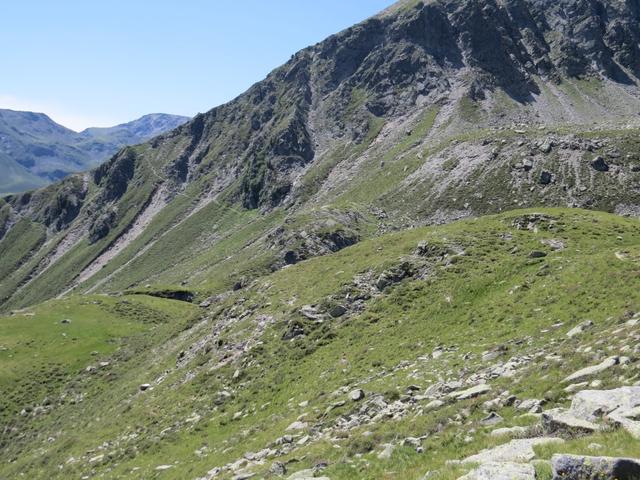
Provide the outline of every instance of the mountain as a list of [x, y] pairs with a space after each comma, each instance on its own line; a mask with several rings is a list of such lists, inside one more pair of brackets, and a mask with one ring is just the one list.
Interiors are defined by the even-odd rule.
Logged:
[[44, 114], [38, 113], [7, 110], [0, 110], [0, 166], [9, 174], [0, 181], [0, 193], [17, 192], [36, 188], [65, 177], [71, 173], [86, 170], [97, 165], [115, 153], [123, 146], [141, 143], [159, 134], [172, 129], [187, 121], [187, 117], [164, 114], [150, 114], [128, 123], [109, 128], [90, 128], [78, 133], [59, 125]]
[[2, 386], [11, 393], [1, 400], [0, 474], [10, 478], [23, 473], [36, 478], [276, 478], [303, 470], [296, 478], [461, 478], [543, 478], [549, 479], [576, 461], [565, 454], [632, 457], [640, 450], [636, 407], [640, 405], [638, 347], [640, 300], [635, 283], [639, 254], [637, 218], [640, 208], [640, 4], [636, 1], [569, 0], [436, 0], [399, 2], [383, 12], [299, 52], [237, 98], [143, 144], [122, 148], [103, 165], [32, 192], [6, 196], [0, 205], [0, 283]]

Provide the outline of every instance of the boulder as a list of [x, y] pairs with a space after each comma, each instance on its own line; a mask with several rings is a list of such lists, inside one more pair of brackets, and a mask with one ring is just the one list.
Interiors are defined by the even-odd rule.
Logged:
[[565, 479], [578, 480], [636, 480], [640, 478], [640, 459], [604, 457], [597, 457], [562, 454], [557, 454], [552, 457], [553, 480]]
[[571, 410], [559, 409], [553, 409], [543, 413], [541, 420], [543, 429], [546, 434], [559, 434], [571, 436], [575, 436], [591, 434], [599, 430], [599, 426], [592, 422], [574, 416]]
[[286, 428], [286, 431], [297, 431], [306, 429], [308, 425], [306, 422], [296, 421], [292, 423]]
[[580, 334], [581, 334], [588, 329], [592, 328], [594, 324], [592, 320], [588, 320], [581, 323], [566, 333], [567, 337], [571, 338]]
[[510, 462], [523, 463], [528, 462], [535, 458], [534, 446], [557, 442], [560, 443], [564, 440], [554, 437], [536, 437], [538, 438], [516, 439], [493, 448], [483, 450], [477, 454], [470, 456], [461, 461], [464, 463]]
[[480, 384], [470, 388], [460, 391], [456, 391], [449, 394], [449, 398], [453, 398], [456, 400], [465, 400], [477, 397], [490, 391], [491, 391], [491, 386], [487, 384]]
[[510, 462], [488, 462], [481, 465], [458, 479], [461, 480], [535, 480], [535, 470], [533, 466], [529, 464], [525, 464]]
[[522, 436], [526, 435], [529, 431], [529, 427], [519, 426], [509, 427], [499, 428], [492, 430], [490, 434], [492, 437], [509, 436], [515, 437]]
[[603, 416], [615, 411], [619, 413], [631, 412], [640, 405], [640, 386], [633, 387], [624, 387], [608, 390], [584, 390], [577, 393], [573, 398], [570, 410], [579, 418], [594, 421]]
[[359, 401], [365, 398], [365, 392], [361, 389], [355, 389], [349, 393], [349, 398], [353, 401]]
[[563, 382], [571, 382], [586, 377], [595, 375], [604, 371], [618, 364], [619, 362], [619, 357], [615, 356], [605, 359], [604, 361], [597, 365], [586, 367], [575, 372], [564, 379]]

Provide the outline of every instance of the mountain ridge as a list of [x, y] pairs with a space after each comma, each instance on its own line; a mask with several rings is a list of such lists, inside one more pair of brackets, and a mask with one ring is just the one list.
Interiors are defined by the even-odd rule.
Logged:
[[[525, 479], [552, 480], [557, 455], [579, 454], [589, 466], [594, 455], [635, 456], [639, 450], [637, 411], [601, 416], [620, 395], [640, 406], [640, 299], [635, 283], [639, 265], [640, 167], [640, 5], [638, 1], [550, 0], [405, 1], [299, 52], [240, 96], [144, 143], [123, 148], [98, 167], [32, 192], [7, 196], [0, 201], [0, 330], [5, 327], [0, 355], [8, 365], [0, 380], [11, 393], [1, 399], [0, 474], [49, 477], [238, 479], [242, 478], [425, 479], [446, 480], [484, 478], [496, 470]], [[568, 403], [583, 399], [586, 391], [608, 403], [586, 413]]]
[[6, 193], [39, 187], [72, 173], [88, 169], [105, 160], [123, 146], [140, 143], [173, 128], [189, 118], [164, 114], [151, 114], [127, 123], [108, 128], [90, 128], [78, 133], [56, 123], [44, 113], [26, 112], [5, 109], [0, 111], [0, 161], [6, 170], [12, 169], [16, 170], [15, 178], [5, 178], [0, 185], [0, 193]]

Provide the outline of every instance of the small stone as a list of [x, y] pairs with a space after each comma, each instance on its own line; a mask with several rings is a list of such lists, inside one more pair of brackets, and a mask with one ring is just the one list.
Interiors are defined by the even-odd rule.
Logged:
[[597, 155], [591, 163], [591, 167], [595, 170], [601, 172], [605, 172], [609, 171], [609, 166], [606, 162], [603, 157]]
[[276, 461], [272, 463], [269, 472], [275, 475], [285, 475], [287, 472], [286, 465], [282, 462]]
[[570, 330], [566, 335], [570, 338], [576, 336], [593, 327], [594, 323], [590, 320], [586, 320]]
[[145, 391], [150, 389], [152, 384], [146, 383], [139, 385], [139, 390], [141, 391]]
[[361, 389], [355, 389], [349, 393], [349, 398], [353, 401], [359, 401], [365, 398], [365, 392]]
[[308, 425], [306, 422], [296, 421], [292, 423], [286, 428], [286, 431], [297, 431], [306, 429]]
[[504, 420], [500, 415], [495, 412], [491, 412], [487, 417], [483, 418], [480, 422], [484, 425], [494, 425], [503, 421]]
[[392, 455], [395, 448], [396, 447], [392, 444], [386, 444], [383, 450], [376, 457], [380, 460], [385, 460], [390, 459]]
[[471, 399], [491, 391], [491, 386], [487, 384], [480, 384], [465, 390], [453, 392], [449, 395], [450, 398], [454, 398], [457, 400], [464, 400]]

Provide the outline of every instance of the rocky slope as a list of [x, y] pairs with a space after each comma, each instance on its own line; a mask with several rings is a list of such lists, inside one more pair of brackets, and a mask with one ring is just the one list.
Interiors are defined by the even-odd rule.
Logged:
[[598, 462], [583, 457], [637, 457], [640, 450], [637, 409], [640, 404], [640, 300], [636, 286], [640, 250], [638, 221], [596, 211], [535, 209], [390, 234], [285, 268], [206, 301], [202, 306], [132, 292], [122, 296], [74, 295], [0, 317], [2, 388], [10, 394], [0, 397], [0, 476], [7, 478], [137, 478], [236, 479], [244, 478], [415, 479], [507, 479], [596, 478], [587, 476], [553, 477], [553, 470], [565, 472], [589, 466], [615, 472], [616, 461]]
[[57, 124], [44, 114], [6, 110], [0, 110], [0, 165], [4, 176], [0, 182], [0, 193], [18, 192], [35, 188], [60, 179], [71, 173], [86, 170], [100, 163], [115, 153], [122, 146], [140, 143], [174, 128], [187, 121], [187, 117], [163, 114], [150, 114], [128, 123], [109, 128], [90, 128], [78, 133]]
[[[637, 219], [640, 208], [640, 102], [639, 73], [640, 5], [635, 1], [401, 1], [384, 12], [300, 52], [241, 96], [141, 145], [124, 148], [98, 168], [30, 193], [5, 197], [0, 206], [0, 303], [7, 370], [1, 379], [11, 393], [1, 406], [5, 476], [22, 472], [49, 478], [281, 478], [489, 478], [548, 478], [589, 466], [615, 472], [621, 461], [574, 458], [566, 454], [637, 457], [638, 358]], [[604, 398], [607, 403], [593, 410], [590, 402]]]
[[[10, 262], [21, 265], [0, 288], [1, 301], [8, 306], [23, 306], [75, 288], [83, 291], [114, 290], [150, 284], [177, 285], [186, 281], [193, 290], [216, 293], [247, 276], [350, 244], [386, 230], [534, 205], [577, 206], [633, 214], [637, 211], [638, 140], [638, 9], [634, 2], [567, 1], [556, 4], [534, 1], [402, 2], [387, 11], [293, 55], [290, 61], [235, 99], [146, 144], [121, 151], [97, 171], [72, 177], [43, 191], [5, 198], [1, 219], [6, 239], [16, 225], [42, 240]], [[227, 280], [210, 281], [212, 271], [226, 272]]]

